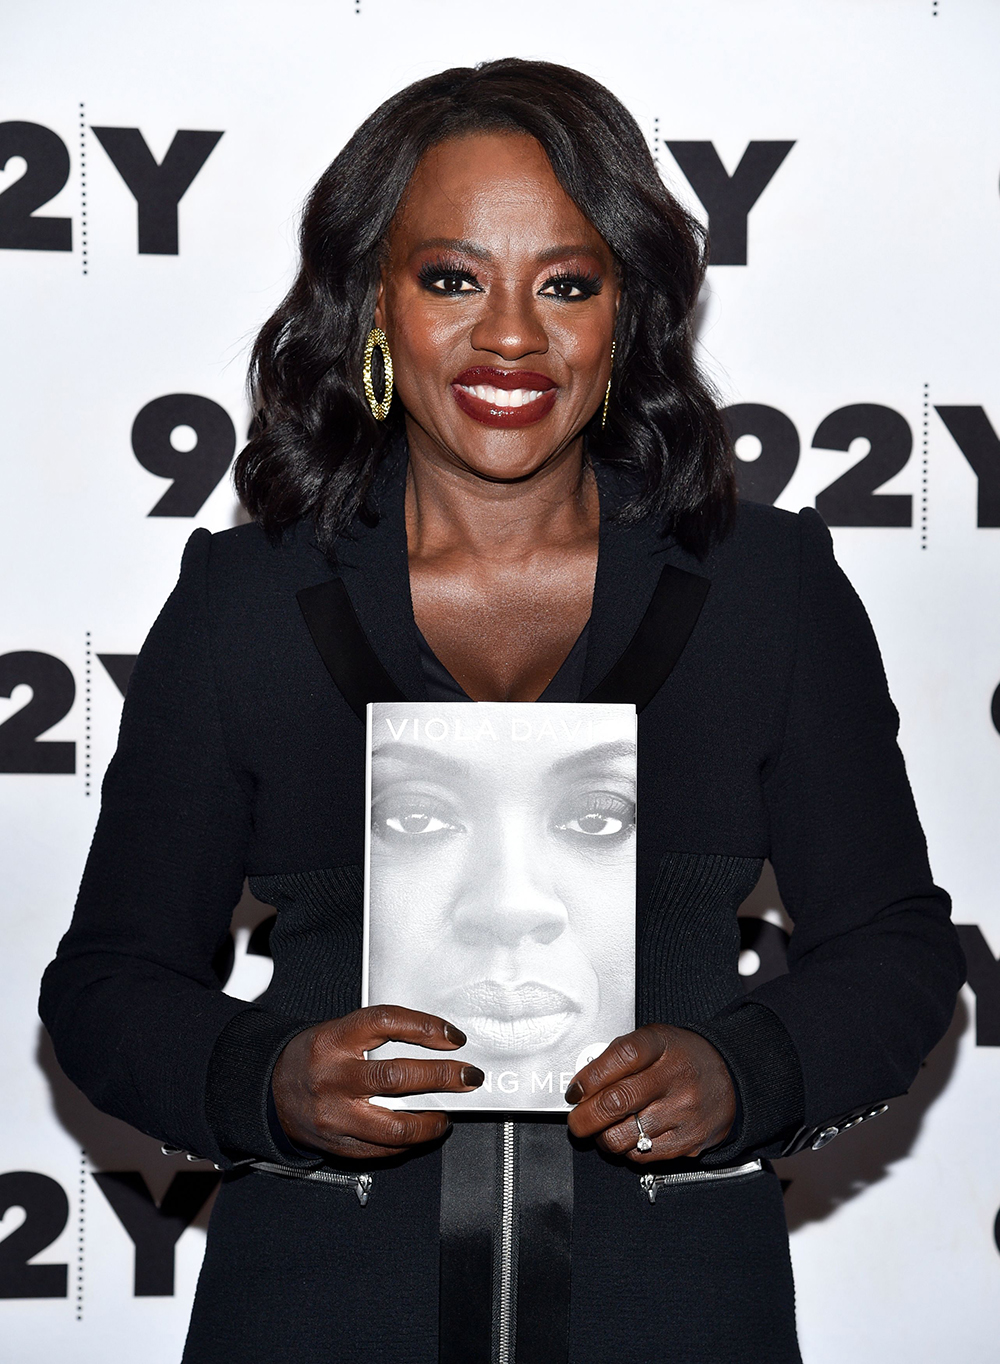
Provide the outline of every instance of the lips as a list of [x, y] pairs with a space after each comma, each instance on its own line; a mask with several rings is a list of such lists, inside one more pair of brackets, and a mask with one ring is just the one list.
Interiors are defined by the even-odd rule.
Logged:
[[478, 366], [465, 370], [452, 381], [452, 391], [461, 410], [481, 424], [496, 427], [524, 427], [542, 419], [552, 410], [559, 386], [551, 378], [536, 372], [518, 369], [506, 370], [485, 366]]
[[536, 982], [526, 982], [513, 988], [489, 979], [456, 991], [447, 1002], [448, 1015], [466, 1032], [471, 1040], [495, 1052], [517, 1054], [549, 1048], [558, 1043], [573, 1023], [580, 1006], [562, 992]]

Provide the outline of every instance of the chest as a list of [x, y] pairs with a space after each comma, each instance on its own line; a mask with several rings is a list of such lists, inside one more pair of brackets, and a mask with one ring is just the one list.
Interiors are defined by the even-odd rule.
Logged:
[[484, 561], [465, 556], [428, 560], [410, 559], [410, 587], [416, 624], [439, 660], [474, 700], [533, 701], [543, 692], [579, 638], [591, 614], [597, 558], [596, 542], [518, 558]]

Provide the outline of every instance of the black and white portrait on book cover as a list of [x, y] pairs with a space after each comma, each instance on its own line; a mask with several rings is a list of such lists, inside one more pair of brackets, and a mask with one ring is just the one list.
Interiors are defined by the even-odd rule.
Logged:
[[[384, 702], [368, 706], [368, 804], [363, 1003], [400, 1005], [438, 1015], [465, 1031], [468, 1045], [448, 1055], [480, 1066], [486, 1082], [474, 1093], [377, 1100], [395, 1108], [488, 1111], [567, 1111], [563, 1094], [575, 1072], [634, 1024], [636, 760], [635, 706], [619, 704], [572, 704]], [[411, 1045], [388, 1043], [371, 1055], [434, 1055]]]

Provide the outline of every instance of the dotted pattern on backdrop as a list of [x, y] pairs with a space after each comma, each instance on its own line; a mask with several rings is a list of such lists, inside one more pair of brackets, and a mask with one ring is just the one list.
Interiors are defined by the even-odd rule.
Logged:
[[80, 232], [81, 272], [85, 277], [88, 272], [87, 209], [86, 162], [86, 131], [85, 106], [82, 101], [79, 106], [79, 154], [80, 176]]

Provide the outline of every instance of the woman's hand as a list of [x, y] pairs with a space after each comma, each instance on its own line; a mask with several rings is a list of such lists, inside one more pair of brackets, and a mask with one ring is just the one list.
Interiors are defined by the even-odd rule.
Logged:
[[409, 1147], [441, 1137], [449, 1126], [448, 1115], [439, 1111], [422, 1113], [398, 1112], [369, 1103], [371, 1095], [405, 1095], [442, 1091], [466, 1093], [482, 1084], [483, 1072], [471, 1064], [441, 1059], [365, 1059], [364, 1052], [392, 1040], [439, 1050], [455, 1050], [468, 1040], [460, 1030], [439, 1017], [396, 1006], [377, 1006], [362, 1009], [303, 1031], [286, 1045], [273, 1071], [272, 1090], [279, 1121], [292, 1143], [347, 1158], [368, 1160], [401, 1154]]
[[[597, 1144], [607, 1151], [640, 1163], [695, 1155], [724, 1141], [735, 1118], [735, 1093], [726, 1065], [717, 1050], [699, 1035], [685, 1029], [664, 1025], [649, 1025], [614, 1040], [599, 1057], [579, 1071], [565, 1093], [568, 1101], [577, 1105], [569, 1115], [569, 1128], [576, 1137], [596, 1136]], [[653, 1145], [645, 1154], [636, 1149], [639, 1134], [636, 1113]]]

